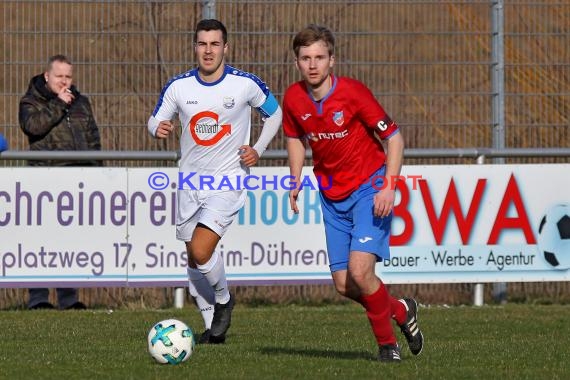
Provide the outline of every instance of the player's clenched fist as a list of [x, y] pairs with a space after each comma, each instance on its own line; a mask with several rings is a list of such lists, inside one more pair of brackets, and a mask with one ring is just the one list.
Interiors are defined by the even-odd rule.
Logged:
[[156, 131], [156, 137], [159, 138], [166, 138], [170, 133], [170, 132], [174, 130], [174, 126], [171, 121], [167, 120], [160, 122]]

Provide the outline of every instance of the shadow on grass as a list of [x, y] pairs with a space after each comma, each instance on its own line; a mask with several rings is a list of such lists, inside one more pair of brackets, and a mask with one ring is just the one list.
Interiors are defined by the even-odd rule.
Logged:
[[274, 347], [261, 347], [260, 350], [262, 354], [271, 355], [289, 355], [311, 357], [322, 358], [345, 359], [352, 360], [357, 359], [372, 360], [376, 360], [376, 357], [369, 352], [363, 351], [356, 352], [352, 351], [326, 350], [312, 349], [290, 348]]

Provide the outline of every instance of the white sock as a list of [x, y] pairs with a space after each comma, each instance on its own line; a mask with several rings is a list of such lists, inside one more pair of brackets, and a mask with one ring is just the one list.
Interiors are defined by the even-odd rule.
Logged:
[[210, 329], [214, 313], [215, 295], [212, 287], [202, 273], [196, 269], [188, 267], [187, 270], [189, 281], [189, 293], [195, 300], [204, 321], [205, 328]]
[[223, 262], [218, 252], [214, 252], [212, 256], [208, 262], [202, 265], [197, 265], [197, 269], [202, 273], [214, 290], [216, 303], [225, 304], [230, 301], [230, 295], [227, 283]]

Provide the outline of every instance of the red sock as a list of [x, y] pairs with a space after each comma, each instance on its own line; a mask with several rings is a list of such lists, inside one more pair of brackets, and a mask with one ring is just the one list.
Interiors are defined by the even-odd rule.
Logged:
[[377, 291], [369, 295], [362, 295], [360, 298], [360, 302], [364, 307], [377, 342], [380, 345], [396, 344], [397, 341], [392, 327], [391, 320], [392, 310], [390, 297], [383, 283], [380, 283], [380, 286]]
[[391, 297], [390, 296], [390, 300], [392, 317], [396, 322], [399, 326], [405, 323], [407, 316], [407, 312], [406, 308], [398, 299]]

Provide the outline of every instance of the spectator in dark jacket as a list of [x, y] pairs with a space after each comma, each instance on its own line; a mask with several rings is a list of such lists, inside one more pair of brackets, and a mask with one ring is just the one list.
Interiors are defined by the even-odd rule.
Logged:
[[[20, 127], [28, 137], [30, 150], [55, 150], [62, 151], [101, 150], [99, 130], [96, 124], [88, 98], [80, 94], [77, 89], [72, 83], [73, 77], [73, 67], [69, 59], [63, 55], [56, 55], [48, 59], [46, 71], [31, 78], [27, 92], [19, 102], [19, 119]], [[57, 288], [58, 305], [60, 309], [86, 309], [85, 305], [78, 300], [78, 290], [71, 288]], [[41, 288], [29, 289], [28, 309], [50, 308], [54, 307], [48, 300], [49, 290]], [[96, 160], [35, 160], [28, 163], [32, 166], [101, 166], [101, 162]]]
[[[72, 84], [73, 74], [72, 64], [66, 56], [57, 55], [50, 58], [45, 73], [37, 75], [31, 79], [26, 93], [20, 101], [19, 108], [19, 120], [20, 126], [28, 138], [31, 150], [101, 150], [99, 133], [88, 98], [80, 94], [76, 87]], [[92, 160], [86, 161], [62, 160], [29, 161], [30, 166], [101, 166], [101, 162]]]

